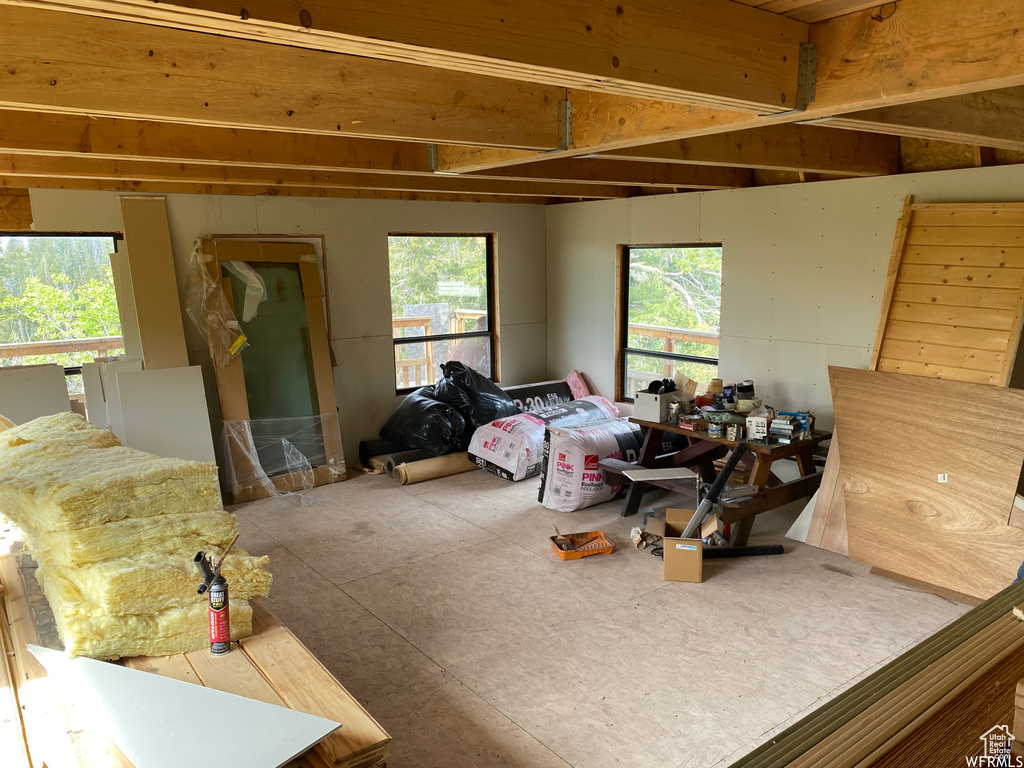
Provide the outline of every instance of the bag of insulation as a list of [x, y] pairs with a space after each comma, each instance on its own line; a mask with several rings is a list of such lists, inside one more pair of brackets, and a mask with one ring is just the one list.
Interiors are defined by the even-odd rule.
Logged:
[[517, 481], [541, 473], [543, 445], [545, 429], [550, 426], [573, 426], [612, 419], [618, 415], [618, 410], [611, 402], [601, 396], [588, 396], [568, 403], [555, 404], [549, 407], [496, 420], [477, 429], [473, 434], [469, 448], [469, 458], [483, 469], [507, 480]]
[[[623, 418], [574, 428], [547, 428], [543, 447], [544, 460], [542, 466], [541, 483], [538, 499], [545, 507], [565, 512], [578, 510], [608, 501], [617, 495], [622, 487], [606, 485], [604, 475], [598, 464], [602, 459], [613, 458], [637, 462], [644, 438], [640, 427]], [[679, 447], [669, 440], [662, 447], [666, 453]]]

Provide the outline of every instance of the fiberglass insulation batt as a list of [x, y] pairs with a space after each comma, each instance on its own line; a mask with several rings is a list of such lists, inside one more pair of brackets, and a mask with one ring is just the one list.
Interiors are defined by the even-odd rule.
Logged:
[[0, 450], [0, 507], [18, 526], [23, 519], [30, 519], [35, 530], [42, 532], [78, 529], [133, 517], [146, 517], [171, 513], [202, 512], [221, 508], [216, 465], [160, 457], [125, 447], [83, 448], [52, 443], [28, 443]]
[[[209, 646], [207, 601], [198, 595], [196, 601], [187, 607], [171, 607], [154, 613], [142, 614], [110, 615], [86, 601], [71, 582], [45, 565], [39, 565], [37, 577], [53, 611], [59, 633], [67, 651], [72, 656], [80, 655], [103, 659], [113, 659], [130, 656], [162, 656], [202, 649]], [[252, 630], [252, 608], [246, 600], [230, 600], [231, 637], [236, 639], [250, 635]]]
[[[70, 654], [106, 658], [140, 655], [163, 655], [199, 649], [208, 645], [206, 599], [196, 594], [199, 578], [191, 558], [201, 549], [219, 558], [236, 530], [236, 518], [221, 509], [216, 465], [160, 457], [123, 447], [109, 431], [95, 427], [75, 413], [61, 413], [4, 430], [0, 421], [0, 511], [21, 528], [30, 551], [39, 563], [37, 577], [50, 603], [61, 638]], [[246, 600], [267, 595], [271, 581], [266, 557], [254, 557], [236, 549], [224, 562], [223, 572], [230, 585], [232, 638], [250, 635], [252, 610]]]

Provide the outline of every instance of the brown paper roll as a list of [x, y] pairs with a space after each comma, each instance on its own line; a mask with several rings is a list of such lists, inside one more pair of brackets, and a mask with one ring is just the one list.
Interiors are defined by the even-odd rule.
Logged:
[[394, 469], [392, 477], [401, 485], [407, 485], [447, 476], [475, 470], [479, 468], [476, 464], [469, 460], [467, 452], [463, 452], [397, 465]]

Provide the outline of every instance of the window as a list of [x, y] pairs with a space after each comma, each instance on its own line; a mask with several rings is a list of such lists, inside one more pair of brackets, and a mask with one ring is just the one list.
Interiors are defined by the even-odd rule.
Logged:
[[435, 382], [439, 375], [439, 366], [447, 361], [459, 360], [493, 380], [496, 376], [493, 234], [450, 235], [414, 234], [390, 234], [389, 253], [393, 335], [395, 355], [396, 390], [400, 393]]
[[80, 365], [99, 356], [124, 352], [110, 260], [118, 234], [8, 234], [0, 232], [0, 366], [56, 363], [65, 367], [71, 393], [82, 393]]
[[619, 336], [621, 343], [618, 382], [619, 398], [631, 402], [636, 392], [645, 389], [652, 380], [673, 377], [677, 371], [697, 381], [706, 382], [717, 376], [721, 291], [722, 249], [720, 245], [675, 245], [671, 246], [628, 246], [623, 248], [622, 260]]

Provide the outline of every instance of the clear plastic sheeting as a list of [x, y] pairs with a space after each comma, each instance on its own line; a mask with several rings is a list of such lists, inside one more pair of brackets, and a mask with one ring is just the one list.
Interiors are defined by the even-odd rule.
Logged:
[[186, 312], [199, 331], [208, 342], [213, 359], [221, 368], [227, 365], [249, 344], [221, 285], [211, 274], [207, 266], [209, 258], [204, 254], [201, 240], [195, 240], [189, 266]]
[[224, 469], [226, 485], [236, 496], [261, 488], [270, 496], [298, 495], [302, 506], [311, 506], [323, 503], [305, 493], [317, 485], [330, 482], [345, 474], [345, 462], [328, 461], [324, 447], [325, 436], [341, 441], [337, 417], [313, 416], [223, 422]]

